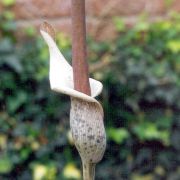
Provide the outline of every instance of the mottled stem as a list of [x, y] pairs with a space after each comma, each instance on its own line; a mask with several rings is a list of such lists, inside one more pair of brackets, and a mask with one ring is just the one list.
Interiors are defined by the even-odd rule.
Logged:
[[95, 176], [95, 166], [96, 164], [88, 162], [82, 162], [83, 164], [83, 180], [94, 180]]

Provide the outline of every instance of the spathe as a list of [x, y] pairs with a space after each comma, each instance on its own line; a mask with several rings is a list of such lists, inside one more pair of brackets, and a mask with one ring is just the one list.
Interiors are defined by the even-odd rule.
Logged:
[[52, 37], [46, 32], [42, 30], [40, 30], [41, 33], [49, 48], [50, 56], [50, 68], [49, 75], [50, 85], [51, 89], [57, 92], [62, 93], [67, 95], [85, 100], [89, 102], [96, 102], [98, 103], [95, 97], [99, 95], [102, 91], [103, 86], [102, 83], [96, 80], [90, 78], [89, 81], [90, 79], [91, 96], [89, 96], [85, 94], [78, 91], [74, 90], [73, 75], [72, 67], [71, 67], [62, 54], [58, 48], [57, 45]]

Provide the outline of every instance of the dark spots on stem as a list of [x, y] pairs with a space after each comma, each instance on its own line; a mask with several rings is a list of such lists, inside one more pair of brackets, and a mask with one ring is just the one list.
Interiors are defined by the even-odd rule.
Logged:
[[94, 140], [95, 136], [94, 138], [94, 135], [89, 135], [91, 136], [87, 136], [89, 140]]

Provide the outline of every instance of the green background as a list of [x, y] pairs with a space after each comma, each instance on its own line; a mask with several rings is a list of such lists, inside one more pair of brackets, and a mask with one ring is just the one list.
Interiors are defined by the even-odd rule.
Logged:
[[[97, 167], [96, 180], [116, 180], [120, 179], [145, 180], [159, 180], [163, 179], [178, 180], [180, 176], [180, 74], [180, 16], [172, 12], [171, 19], [150, 24], [140, 18], [139, 22], [132, 28], [127, 29], [122, 20], [118, 17], [114, 18], [114, 25], [119, 33], [117, 39], [112, 42], [97, 42], [92, 38], [88, 37], [88, 58], [90, 66], [91, 77], [101, 81], [104, 86], [103, 92], [98, 99], [103, 105], [105, 116], [104, 122], [107, 134], [107, 149], [103, 159]], [[32, 179], [37, 180], [76, 179], [80, 178], [81, 163], [77, 151], [73, 145], [69, 130], [69, 119], [70, 99], [64, 95], [58, 94], [50, 90], [48, 77], [49, 59], [48, 49], [40, 36], [32, 27], [22, 30], [24, 37], [20, 40], [16, 38], [17, 29], [14, 20], [13, 14], [9, 11], [5, 11], [0, 16], [0, 179], [7, 180], [11, 179], [26, 180]], [[57, 34], [57, 44], [67, 59], [71, 59], [71, 41], [61, 34]]]

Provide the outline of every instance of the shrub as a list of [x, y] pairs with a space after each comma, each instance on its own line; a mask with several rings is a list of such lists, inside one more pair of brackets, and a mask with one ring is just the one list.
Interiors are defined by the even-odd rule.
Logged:
[[[180, 159], [178, 155], [180, 151], [179, 139], [180, 135], [180, 71], [180, 41], [179, 37], [180, 29], [177, 18], [173, 18], [168, 21], [163, 21], [150, 24], [141, 22], [131, 29], [127, 29], [117, 17], [115, 21], [119, 32], [119, 36], [114, 43], [96, 42], [89, 38], [89, 59], [91, 66], [91, 75], [97, 79], [101, 80], [104, 85], [103, 95], [99, 98], [103, 104], [105, 112], [105, 119], [108, 141], [107, 149], [104, 159], [97, 168], [97, 179], [145, 179], [178, 179], [179, 175], [178, 166], [180, 163]], [[35, 34], [33, 28], [26, 30], [26, 37], [22, 42], [17, 41], [15, 34], [16, 28], [13, 22], [12, 15], [6, 13], [1, 15], [0, 20], [0, 71], [1, 75], [0, 82], [0, 162], [0, 178], [3, 179], [30, 179], [38, 177], [46, 179], [68, 179], [64, 176], [69, 172], [74, 172], [79, 179], [80, 160], [77, 152], [73, 146], [71, 136], [69, 136], [69, 98], [50, 91], [48, 79], [48, 53], [47, 48], [41, 38]], [[71, 56], [70, 41], [60, 34], [58, 36], [58, 43], [68, 60]]]

